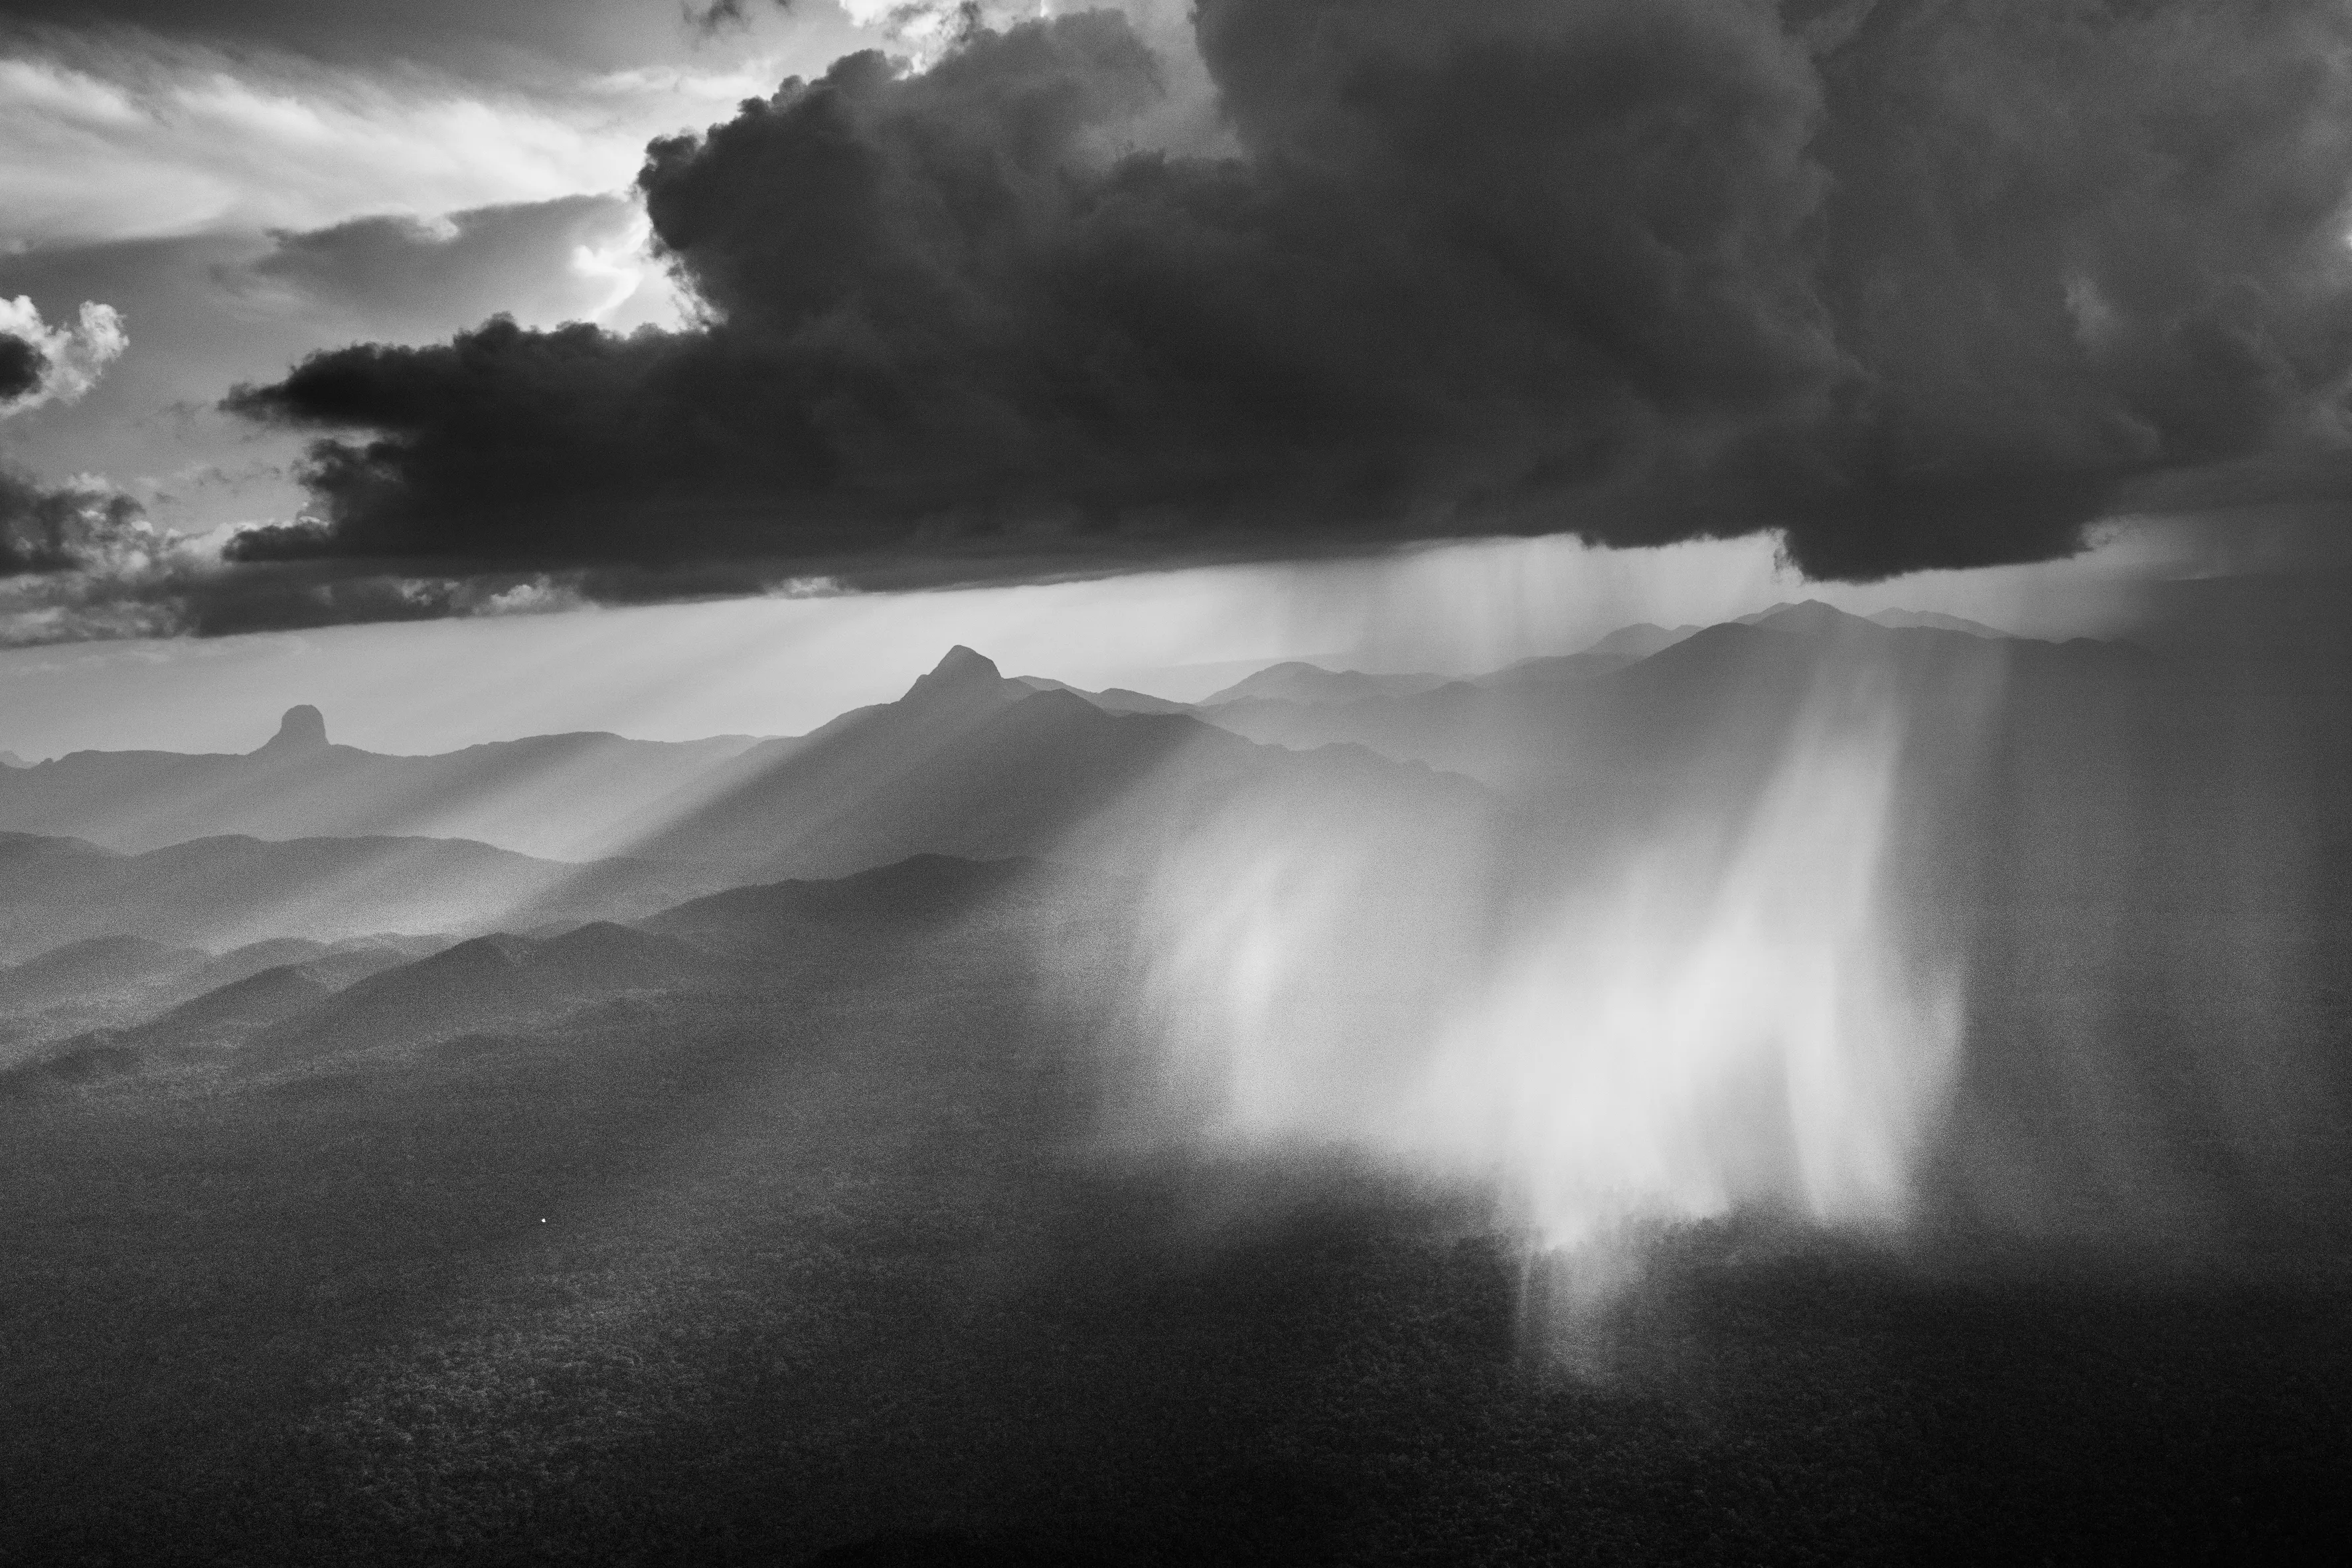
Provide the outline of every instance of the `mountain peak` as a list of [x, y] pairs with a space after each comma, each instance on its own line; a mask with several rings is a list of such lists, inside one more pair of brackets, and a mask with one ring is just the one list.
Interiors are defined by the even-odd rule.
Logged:
[[283, 714], [278, 731], [263, 750], [274, 752], [299, 752], [323, 749], [329, 744], [323, 715], [317, 707], [305, 704], [290, 708]]
[[970, 679], [983, 675], [990, 679], [1002, 679], [999, 668], [990, 659], [967, 646], [959, 644], [952, 647], [930, 673], [933, 678]]
[[963, 645], [953, 646], [932, 670], [917, 680], [906, 694], [908, 698], [976, 689], [995, 690], [1003, 681], [1000, 670], [992, 660]]
[[1820, 600], [1810, 599], [1795, 604], [1780, 604], [1752, 617], [1740, 617], [1749, 624], [1779, 631], [1810, 636], [1834, 633], [1848, 633], [1860, 629], [1876, 632], [1882, 628], [1862, 617], [1844, 613]]

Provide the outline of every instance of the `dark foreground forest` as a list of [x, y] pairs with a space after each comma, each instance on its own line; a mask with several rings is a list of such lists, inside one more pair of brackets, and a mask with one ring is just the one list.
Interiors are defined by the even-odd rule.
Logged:
[[[2342, 1540], [2344, 1435], [2352, 1428], [2352, 1280], [2310, 1256], [2000, 1243], [1951, 1227], [1882, 1247], [1750, 1221], [1668, 1234], [1638, 1286], [1563, 1327], [1547, 1282], [1479, 1201], [1303, 1156], [1281, 1165], [1108, 1149], [1095, 1134], [1127, 1071], [1085, 989], [1101, 943], [1085, 920], [1045, 926], [1066, 963], [1035, 964], [1036, 921], [964, 917], [906, 931], [845, 915], [835, 944], [803, 942], [803, 962], [738, 966], [480, 1031], [342, 1024], [332, 1052], [282, 1035], [271, 1058], [56, 1061], [0, 1100], [1, 1559], [12, 1563], [787, 1563], [2321, 1560]], [[603, 927], [608, 972], [630, 939]]]
[[[1481, 679], [1363, 695], [1364, 679], [1285, 666], [1197, 709], [1016, 678], [959, 648], [902, 697], [793, 739], [689, 745], [551, 736], [420, 760], [335, 746], [309, 710], [245, 756], [89, 752], [1, 773], [0, 1018], [0, 1563], [923, 1563], [2034, 1562], [2326, 1559], [2345, 1537], [2352, 1415], [2352, 774], [2339, 681], [2129, 648], [1866, 623], [1809, 605]], [[1517, 1194], [1659, 1218], [1566, 1258]], [[1894, 1006], [1880, 979], [1950, 976], [1960, 1012]]]

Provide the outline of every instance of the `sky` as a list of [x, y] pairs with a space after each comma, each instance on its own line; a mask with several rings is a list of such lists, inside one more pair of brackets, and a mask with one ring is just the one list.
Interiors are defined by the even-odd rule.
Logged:
[[667, 741], [719, 734], [802, 734], [850, 708], [894, 700], [958, 643], [991, 656], [1003, 670], [1194, 701], [1270, 663], [1303, 658], [1328, 667], [1476, 675], [1527, 658], [1575, 651], [1621, 626], [1709, 624], [1786, 602], [1814, 597], [1860, 615], [1889, 608], [1934, 609], [2030, 637], [2132, 636], [2145, 620], [2147, 584], [2201, 566], [2192, 544], [2137, 529], [2063, 563], [1917, 574], [1868, 585], [1811, 583], [1790, 570], [1762, 539], [1612, 552], [1558, 537], [1452, 542], [1352, 563], [1203, 567], [1053, 584], [888, 594], [761, 598], [328, 627], [200, 639], [115, 639], [0, 650], [0, 748], [29, 763], [86, 748], [245, 752], [269, 740], [284, 710], [301, 702], [323, 709], [334, 741], [400, 754], [431, 753], [526, 734], [592, 730]]
[[2106, 634], [2148, 582], [2341, 563], [2352, 476], [2352, 15], [2333, 0], [1133, 0], [1121, 6], [667, 0], [0, 0], [0, 747], [31, 757], [89, 744], [239, 745], [281, 698], [343, 708], [352, 737], [398, 751], [576, 724], [636, 733], [789, 732], [887, 694], [961, 640], [1036, 673], [1185, 694], [1225, 668], [1282, 656], [1464, 672], [1578, 646], [1625, 621], [1707, 618], [1790, 598], [1950, 610], [2044, 635]]

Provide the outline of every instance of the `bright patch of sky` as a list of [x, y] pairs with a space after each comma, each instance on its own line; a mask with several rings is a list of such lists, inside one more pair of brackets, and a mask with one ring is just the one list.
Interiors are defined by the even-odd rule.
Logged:
[[[25, 336], [40, 322], [56, 372], [38, 395], [17, 400], [0, 457], [51, 483], [79, 474], [140, 497], [162, 526], [190, 533], [290, 516], [303, 498], [289, 471], [299, 443], [217, 415], [213, 405], [237, 381], [271, 379], [309, 352], [358, 340], [433, 342], [502, 310], [534, 326], [587, 319], [618, 331], [677, 324], [680, 306], [648, 248], [649, 226], [626, 193], [650, 139], [725, 120], [740, 103], [875, 37], [828, 6], [767, 11], [730, 37], [698, 40], [681, 15], [663, 23], [670, 56], [617, 69], [485, 54], [486, 71], [362, 53], [331, 59], [262, 42], [226, 43], [136, 26], [0, 29], [0, 299]], [[341, 276], [260, 270], [296, 237], [377, 217], [409, 220], [411, 242], [393, 264]], [[519, 222], [455, 225], [453, 214], [593, 198], [561, 231]]]
[[202, 48], [154, 40], [75, 58], [0, 60], [0, 242], [12, 250], [216, 231], [318, 227], [352, 216], [395, 211], [424, 215], [625, 187], [650, 136], [717, 118], [766, 73], [667, 74], [666, 79], [557, 100], [499, 96], [412, 70], [393, 78], [285, 62], [230, 62]]

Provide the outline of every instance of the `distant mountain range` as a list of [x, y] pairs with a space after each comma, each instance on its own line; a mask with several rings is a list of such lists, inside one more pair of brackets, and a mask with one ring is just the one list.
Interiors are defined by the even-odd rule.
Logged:
[[0, 961], [18, 960], [92, 937], [132, 937], [181, 948], [227, 949], [273, 938], [305, 937], [328, 942], [382, 932], [457, 932], [646, 913], [737, 879], [706, 867], [625, 860], [577, 864], [542, 860], [467, 840], [413, 838], [198, 839], [131, 856], [75, 839], [0, 833]]
[[[887, 976], [896, 965], [937, 962], [939, 941], [1011, 933], [1034, 939], [1083, 918], [1097, 935], [1122, 896], [1116, 883], [1032, 860], [987, 862], [928, 855], [841, 879], [747, 887], [687, 902], [633, 925], [596, 921], [539, 938], [506, 932], [425, 944], [268, 942], [215, 957], [127, 937], [83, 941], [0, 973], [0, 1013], [71, 1001], [111, 1016], [80, 1029], [0, 1038], [0, 1099], [63, 1091], [135, 1076], [294, 1073], [364, 1059], [382, 1066], [421, 1046], [531, 1034], [620, 998], [687, 994], [764, 996], [811, 980], [837, 981], [844, 970]], [[925, 955], [910, 959], [908, 942], [921, 942]]]
[[1030, 857], [1146, 879], [1177, 858], [1243, 865], [1244, 845], [1287, 842], [1296, 856], [1340, 854], [1368, 875], [1432, 877], [1507, 838], [1516, 861], [1639, 837], [1664, 814], [1736, 813], [1770, 774], [1810, 710], [1870, 680], [1902, 714], [1908, 826], [1946, 888], [1970, 902], [2165, 897], [2258, 874], [2294, 855], [2341, 858], [2349, 828], [2340, 790], [2312, 795], [2309, 781], [2344, 777], [2341, 730], [2289, 721], [2240, 685], [2213, 685], [2197, 665], [2114, 644], [2031, 642], [1948, 617], [1895, 612], [1864, 619], [1811, 601], [1707, 628], [1627, 626], [1578, 654], [1530, 661], [1467, 682], [1275, 665], [1194, 706], [1003, 674], [977, 651], [956, 647], [897, 700], [856, 710], [802, 737], [661, 743], [596, 735], [542, 736], [433, 757], [388, 757], [332, 744], [317, 710], [293, 710], [270, 744], [243, 757], [86, 752], [0, 776], [1, 963], [103, 935], [216, 952], [277, 937], [339, 941], [386, 931], [457, 936], [639, 917], [728, 887], [849, 874], [928, 854], [982, 861]]
[[560, 734], [489, 743], [436, 756], [390, 756], [331, 743], [318, 709], [300, 706], [288, 712], [276, 737], [256, 752], [240, 755], [195, 755], [152, 752], [81, 752], [0, 774], [0, 830], [85, 839], [131, 853], [199, 838], [237, 835], [273, 839], [347, 837], [465, 838], [543, 858], [579, 858], [608, 826], [759, 742], [751, 736], [664, 743], [595, 733]]
[[1866, 617], [1877, 624], [1894, 628], [1920, 627], [1955, 631], [1987, 638], [2005, 638], [2012, 635], [1978, 622], [1940, 613], [1892, 609], [1874, 613]]
[[[1893, 773], [1885, 842], [1866, 862], [1888, 941], [1961, 975], [1967, 1045], [1937, 1182], [1971, 1211], [2040, 1223], [2029, 1203], [2126, 1201], [2187, 1146], [2300, 1170], [2233, 1131], [2235, 1040], [2259, 1038], [2294, 1069], [2259, 1089], [2323, 1123], [2352, 1098], [2337, 1051], [2352, 905], [2352, 741], [2333, 687], [2122, 644], [2032, 641], [1926, 616], [1860, 618], [1810, 602], [1708, 627], [1629, 626], [1583, 651], [1459, 681], [1275, 666], [1196, 706], [1003, 674], [976, 650], [955, 647], [905, 693], [793, 738], [665, 744], [555, 736], [431, 758], [386, 758], [332, 745], [318, 713], [296, 710], [271, 744], [245, 758], [89, 752], [1, 776], [0, 1089], [33, 1097], [184, 1073], [299, 1077], [586, 1028], [655, 1030], [635, 1008], [703, 1005], [768, 1029], [827, 974], [908, 975], [942, 998], [967, 983], [1035, 988], [1053, 964], [1108, 1038], [1124, 1026], [1318, 1036], [1364, 1062], [1411, 1062], [1527, 910], [1660, 872], [1646, 858], [1662, 844], [1692, 859], [1664, 873], [1702, 904], [1790, 787], [1836, 791], [1843, 747]], [[378, 832], [382, 823], [478, 824], [582, 858], [559, 861], [486, 841]], [[2122, 1106], [2092, 1149], [2048, 1120], [2063, 1105]]]
[[295, 710], [269, 745], [245, 758], [85, 752], [0, 780], [0, 820], [66, 818], [108, 838], [136, 843], [175, 824], [338, 821], [480, 822], [531, 808], [517, 835], [589, 848], [598, 858], [560, 862], [466, 838], [353, 833], [332, 837], [208, 835], [131, 852], [55, 832], [0, 833], [0, 962], [19, 962], [90, 937], [133, 938], [178, 949], [224, 950], [277, 937], [334, 942], [384, 932], [458, 936], [636, 918], [722, 888], [795, 877], [836, 876], [928, 854], [986, 860], [1034, 856], [1140, 875], [1180, 849], [1318, 819], [1395, 840], [1399, 864], [1465, 832], [1497, 808], [1482, 785], [1349, 745], [1295, 751], [1255, 744], [1186, 713], [1126, 712], [1041, 679], [1006, 679], [981, 655], [957, 647], [898, 701], [856, 710], [802, 738], [667, 747], [606, 737], [555, 737], [430, 759], [386, 758], [331, 745], [316, 710]]
[[[134, 936], [110, 935], [70, 942], [22, 963], [0, 966], [0, 1066], [20, 1059], [48, 1042], [95, 1029], [120, 1029], [163, 1018], [207, 1020], [201, 1000], [213, 994], [228, 994], [258, 974], [297, 972], [326, 990], [431, 952], [448, 938], [389, 935], [330, 943], [300, 938], [275, 938], [219, 952], [170, 946]], [[198, 1009], [179, 1018], [186, 1006]]]
[[[542, 858], [580, 860], [641, 852], [679, 853], [699, 835], [740, 851], [719, 825], [759, 818], [741, 798], [749, 780], [761, 779], [805, 846], [815, 816], [833, 816], [821, 778], [854, 775], [860, 757], [878, 762], [905, 732], [908, 704], [926, 710], [929, 733], [914, 751], [961, 732], [931, 699], [966, 666], [952, 659], [900, 700], [846, 713], [811, 734], [786, 739], [728, 736], [682, 742], [648, 742], [594, 732], [535, 736], [428, 756], [392, 756], [333, 743], [317, 708], [290, 709], [271, 742], [249, 754], [194, 755], [154, 752], [79, 752], [35, 765], [0, 755], [0, 831], [75, 838], [131, 854], [203, 838], [424, 837], [466, 839]], [[1368, 709], [1355, 723], [1297, 719], [1296, 710], [1379, 699], [1410, 699], [1460, 686], [1514, 691], [1606, 674], [1662, 651], [1698, 628], [1622, 627], [1578, 654], [1528, 661], [1464, 683], [1435, 674], [1366, 674], [1295, 662], [1275, 665], [1192, 705], [1122, 689], [1088, 692], [1041, 676], [1004, 679], [989, 664], [981, 681], [961, 683], [959, 713], [1004, 706], [1021, 695], [1059, 695], [1103, 713], [1202, 721], [1248, 738], [1301, 747], [1355, 741], [1402, 760], [1423, 759], [1429, 747], [1402, 741]], [[836, 853], [793, 852], [767, 844], [769, 863], [848, 866], [885, 859], [879, 845]], [[1084, 732], [1136, 759], [1194, 731], [1165, 729], [1156, 737], [1096, 728]], [[998, 815], [990, 847], [1013, 853], [1035, 847], [1037, 837]], [[824, 832], [843, 839], [887, 831], [854, 813]], [[1054, 729], [1075, 747], [1084, 721], [1067, 700]], [[956, 849], [948, 837], [931, 830], [891, 847]], [[1111, 787], [1122, 764], [1103, 751], [1089, 763]], [[826, 760], [782, 769], [784, 760], [805, 752]], [[1047, 709], [1028, 712], [1024, 721], [1043, 724]], [[1916, 616], [1916, 623], [1944, 625], [1951, 618]], [[1468, 700], [1458, 692], [1439, 709]]]
[[[2189, 666], [2168, 666], [2126, 645], [2032, 642], [1948, 616], [1895, 610], [1859, 618], [1809, 600], [1710, 627], [1627, 626], [1576, 654], [1533, 659], [1469, 680], [1276, 664], [1190, 706], [1129, 691], [1086, 692], [1043, 677], [1006, 678], [978, 652], [956, 648], [897, 701], [856, 710], [802, 737], [656, 742], [592, 734], [534, 737], [429, 757], [389, 757], [333, 744], [316, 709], [292, 710], [270, 743], [243, 757], [88, 752], [0, 773], [0, 829], [137, 854], [205, 839], [436, 838], [488, 847], [546, 859], [694, 863], [704, 886], [852, 871], [926, 852], [987, 858], [1021, 855], [1129, 866], [1207, 811], [1309, 796], [1379, 817], [1483, 811], [1467, 779], [1525, 803], [1577, 798], [1590, 815], [1601, 798], [1751, 775], [1822, 683], [1874, 660], [1899, 679], [1920, 745], [1956, 731], [1964, 694], [1998, 686], [2014, 776], [2042, 792], [2126, 767], [2145, 782], [2214, 772], [2214, 747], [2240, 721]], [[618, 890], [641, 882], [667, 897], [684, 885], [644, 869], [560, 872], [485, 863], [473, 907], [522, 910], [555, 883], [593, 882], [610, 914]], [[1, 905], [0, 952], [26, 952], [35, 921]], [[48, 942], [116, 929], [97, 905]], [[398, 929], [425, 917], [413, 892]], [[275, 935], [212, 921], [215, 935]]]
[[1769, 742], [1831, 669], [1878, 659], [1918, 676], [1994, 678], [1999, 672], [2059, 664], [2116, 677], [2147, 663], [2132, 649], [2087, 642], [2060, 646], [2010, 637], [1951, 617], [1907, 616], [1900, 626], [1846, 614], [1810, 600], [1710, 627], [1627, 626], [1575, 655], [1528, 660], [1484, 677], [1334, 701], [1289, 697], [1232, 701], [1203, 711], [1212, 721], [1257, 741], [1300, 749], [1349, 742], [1392, 757], [1462, 773], [1513, 793], [1555, 795], [1612, 771], [1677, 766], [1672, 752], [1719, 746], [1729, 732], [1749, 732]]
[[[333, 744], [316, 708], [290, 709], [270, 742], [241, 756], [86, 751], [0, 774], [0, 831], [77, 839], [133, 854], [204, 838], [425, 837], [469, 840], [542, 858], [585, 860], [631, 853], [745, 854], [744, 833], [757, 834], [763, 867], [869, 865], [923, 848], [1033, 848], [1052, 825], [1021, 828], [1003, 811], [977, 802], [938, 802], [970, 821], [963, 829], [911, 826], [919, 807], [902, 788], [887, 806], [866, 801], [866, 770], [905, 784], [899, 763], [941, 747], [940, 764], [980, 764], [979, 752], [1006, 742], [1087, 752], [1080, 773], [1115, 788], [1123, 770], [1151, 765], [1171, 748], [1218, 743], [1195, 721], [1202, 710], [1128, 690], [1086, 691], [1037, 676], [1006, 679], [981, 656], [959, 649], [899, 700], [851, 711], [803, 737], [660, 742], [590, 733], [531, 737], [432, 756], [391, 756]], [[967, 739], [964, 729], [1031, 697], [1042, 700], [1009, 722], [1030, 727], [1019, 742], [1003, 727]], [[1174, 720], [1173, 728], [1115, 730], [1092, 722], [1101, 715]], [[855, 847], [819, 849], [819, 837]], [[865, 840], [898, 835], [887, 847]]]
[[1212, 816], [1270, 809], [1284, 801], [1318, 803], [1317, 810], [1403, 821], [1482, 813], [1491, 799], [1477, 784], [1344, 744], [1301, 752], [1256, 745], [1188, 713], [1113, 712], [1071, 691], [1003, 678], [985, 657], [958, 647], [897, 702], [855, 711], [804, 737], [755, 746], [624, 827], [610, 846], [639, 857], [730, 864], [750, 879], [836, 875], [926, 852], [982, 859], [1039, 856], [1131, 869]]
[[[1572, 654], [1530, 658], [1483, 675], [1463, 678], [1427, 673], [1371, 673], [1332, 670], [1297, 661], [1272, 666], [1202, 700], [1195, 707], [1204, 711], [1244, 701], [1314, 703], [1349, 702], [1370, 697], [1408, 697], [1456, 684], [1492, 689], [1589, 678], [1647, 658], [1706, 628], [1693, 624], [1668, 628], [1642, 622], [1618, 628]], [[1862, 618], [1888, 628], [1925, 628], [1959, 631], [1988, 638], [2007, 638], [2010, 635], [1979, 623], [1943, 614], [1896, 609], [1882, 611]], [[1784, 603], [1738, 618], [1738, 624], [1752, 625], [1779, 618], [1803, 606]], [[1213, 721], [1221, 721], [1220, 714], [1206, 712]], [[1804, 603], [1825, 609], [1817, 600]]]
[[1205, 709], [1242, 700], [1346, 701], [1374, 695], [1407, 695], [1448, 683], [1448, 677], [1422, 674], [1376, 674], [1355, 671], [1330, 671], [1310, 663], [1292, 661], [1268, 667], [1202, 700], [1197, 706]]

